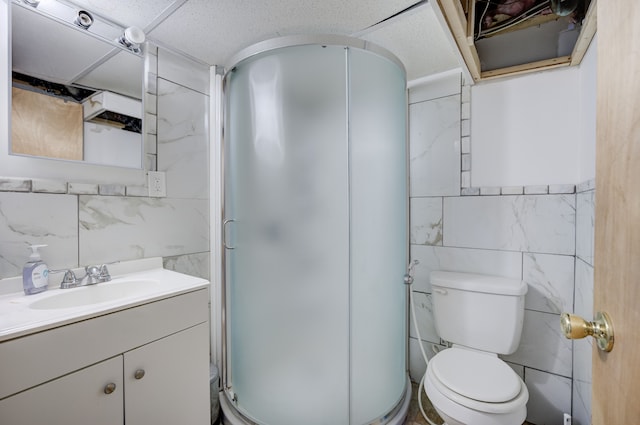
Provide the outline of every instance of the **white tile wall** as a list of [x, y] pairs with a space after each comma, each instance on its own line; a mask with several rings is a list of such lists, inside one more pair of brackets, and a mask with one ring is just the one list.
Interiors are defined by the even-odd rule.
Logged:
[[[426, 371], [426, 365], [417, 339], [413, 338], [409, 338], [409, 372], [411, 380], [415, 382], [420, 382]], [[423, 342], [423, 348], [428, 359], [430, 360], [435, 354], [432, 348], [434, 344], [427, 342]], [[438, 345], [439, 350], [445, 348]]]
[[410, 202], [410, 220], [411, 224], [410, 233], [410, 244], [433, 245], [442, 245], [442, 198], [438, 197], [431, 198], [412, 198]]
[[575, 251], [575, 195], [525, 195], [519, 196], [453, 197], [444, 199], [444, 231], [443, 240], [445, 246], [451, 246], [574, 255]]
[[163, 267], [167, 269], [186, 274], [199, 277], [210, 280], [210, 252], [202, 252], [204, 253], [187, 254], [178, 256], [166, 257], [163, 260]]
[[41, 256], [51, 269], [77, 266], [78, 260], [77, 240], [78, 236], [78, 205], [76, 196], [33, 193], [0, 192], [0, 278], [10, 277], [21, 275], [23, 266], [32, 251], [27, 247], [32, 244], [45, 244], [49, 246], [40, 249]]
[[591, 425], [592, 399], [591, 395], [592, 391], [592, 376], [591, 372], [592, 360], [592, 349], [593, 340], [590, 338], [574, 342], [574, 368], [572, 409], [573, 413], [573, 420], [572, 425]]
[[576, 259], [575, 276], [575, 299], [574, 303], [575, 309], [575, 314], [588, 318], [594, 317], [593, 303], [594, 301], [594, 291], [593, 287], [594, 281], [594, 267], [579, 259]]
[[573, 311], [574, 273], [575, 256], [539, 254], [523, 253], [523, 279], [528, 285], [525, 307], [532, 310], [557, 314]]
[[525, 380], [529, 393], [529, 401], [527, 404], [527, 421], [537, 425], [558, 425], [563, 424], [563, 414], [571, 412], [571, 379], [527, 368], [525, 371]]
[[[591, 181], [581, 185], [581, 189], [587, 190], [577, 194], [576, 231], [575, 301], [575, 314], [585, 318], [594, 318], [593, 304], [594, 300], [594, 279], [593, 258], [594, 238], [595, 192]], [[573, 340], [573, 360], [574, 364], [573, 371], [573, 423], [577, 425], [591, 425], [591, 419], [592, 361], [593, 339]]]
[[158, 77], [162, 79], [168, 80], [208, 95], [209, 93], [209, 67], [205, 65], [178, 55], [163, 48], [158, 48]]
[[456, 196], [460, 194], [460, 95], [455, 95], [423, 102], [411, 104], [409, 108], [410, 134], [410, 192], [412, 197], [425, 196], [441, 196], [452, 195]]
[[[581, 425], [591, 425], [591, 419], [592, 358], [593, 342], [591, 338], [580, 339], [573, 341], [573, 376], [574, 380], [573, 395], [573, 407], [574, 423]], [[575, 313], [580, 316], [586, 318], [594, 318], [593, 303], [594, 298], [593, 294], [594, 272], [593, 267], [582, 260], [579, 257], [576, 261], [575, 308]]]
[[[409, 91], [409, 104], [427, 101], [444, 97], [461, 94], [461, 74], [453, 74], [426, 84], [422, 84], [414, 87]], [[467, 95], [471, 94], [469, 89]]]
[[429, 277], [430, 272], [435, 270], [454, 271], [483, 274], [495, 275], [512, 278], [520, 278], [522, 274], [522, 254], [517, 252], [477, 249], [443, 247], [411, 245], [411, 259], [416, 259], [421, 262], [415, 267], [415, 277], [413, 285], [414, 290], [431, 293]]
[[190, 253], [208, 251], [209, 244], [208, 200], [159, 198], [84, 196], [79, 197], [79, 232], [80, 264], [89, 264], [119, 260], [163, 256], [172, 256]]
[[0, 180], [0, 190], [6, 191], [25, 192], [30, 192], [32, 187], [32, 183], [29, 179], [17, 178], [6, 178], [2, 177]]
[[[421, 339], [424, 341], [432, 343], [439, 343], [440, 339], [436, 331], [432, 317], [433, 317], [432, 308], [431, 296], [432, 295], [414, 291], [413, 295], [416, 319]], [[414, 324], [410, 323], [409, 333], [410, 337], [418, 339]]]
[[559, 321], [559, 315], [539, 312], [530, 310], [525, 310], [523, 330], [520, 344], [516, 352], [504, 357], [505, 360], [528, 367], [568, 377], [572, 377], [572, 347], [571, 340], [566, 339], [560, 330]]
[[595, 219], [595, 213], [594, 209], [595, 203], [595, 191], [591, 190], [577, 194], [576, 211], [576, 256], [592, 266], [593, 264], [594, 231]]
[[167, 196], [171, 198], [186, 198], [209, 199], [209, 151], [207, 130], [208, 126], [206, 121], [209, 99], [206, 95], [179, 85], [172, 82], [160, 79], [158, 83], [158, 145], [157, 150], [158, 156], [157, 163], [158, 171], [166, 171]]
[[68, 190], [68, 186], [66, 182], [62, 182], [58, 181], [42, 179], [32, 179], [32, 192], [49, 193], [58, 193], [65, 194]]

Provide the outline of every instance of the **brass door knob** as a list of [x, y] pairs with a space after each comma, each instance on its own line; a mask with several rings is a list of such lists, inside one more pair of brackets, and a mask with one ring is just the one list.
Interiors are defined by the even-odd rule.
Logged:
[[595, 338], [599, 349], [608, 352], [612, 350], [614, 343], [614, 334], [612, 322], [608, 314], [603, 312], [598, 312], [594, 321], [590, 322], [578, 316], [567, 313], [563, 313], [560, 318], [560, 322], [561, 328], [566, 338], [571, 339], [580, 339], [590, 335]]
[[134, 378], [138, 380], [143, 378], [145, 375], [145, 371], [142, 369], [137, 369], [134, 374]]

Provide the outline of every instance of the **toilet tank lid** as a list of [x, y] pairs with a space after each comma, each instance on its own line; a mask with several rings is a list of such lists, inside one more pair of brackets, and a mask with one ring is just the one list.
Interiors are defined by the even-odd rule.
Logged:
[[517, 279], [486, 275], [466, 273], [442, 271], [434, 271], [430, 273], [430, 278], [432, 287], [448, 288], [476, 292], [514, 296], [521, 296], [527, 293], [527, 285], [524, 281]]

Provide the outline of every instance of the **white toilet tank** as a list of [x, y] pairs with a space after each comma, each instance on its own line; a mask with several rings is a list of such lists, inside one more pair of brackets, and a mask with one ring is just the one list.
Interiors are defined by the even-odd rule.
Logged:
[[433, 313], [437, 332], [442, 339], [460, 345], [497, 354], [512, 354], [519, 345], [523, 324], [525, 295], [527, 291], [527, 284], [520, 280], [485, 275], [451, 272], [435, 271], [430, 274], [432, 290]]

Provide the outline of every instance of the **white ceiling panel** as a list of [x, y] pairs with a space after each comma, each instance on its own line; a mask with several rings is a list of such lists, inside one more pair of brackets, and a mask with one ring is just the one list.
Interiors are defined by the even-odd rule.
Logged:
[[188, 55], [206, 64], [224, 65], [234, 55], [243, 49], [258, 42], [281, 36], [296, 35], [330, 34], [356, 36], [380, 45], [394, 53], [404, 64], [410, 80], [449, 70], [460, 66], [459, 55], [445, 34], [441, 24], [436, 18], [430, 5], [422, 0], [266, 0], [262, 1], [232, 0], [68, 0], [79, 7], [109, 19], [125, 27], [134, 25], [147, 30], [148, 39]]
[[224, 64], [233, 54], [254, 43], [279, 36], [299, 34], [334, 34], [349, 35], [373, 25], [415, 4], [418, 0], [285, 0], [257, 1], [219, 0], [214, 1], [200, 0], [189, 0], [148, 35], [152, 38], [173, 47], [209, 64]]
[[72, 0], [69, 2], [76, 5], [80, 8], [104, 17], [109, 19], [125, 27], [132, 26], [136, 26], [143, 29], [157, 17], [161, 15], [163, 11], [170, 7], [176, 1], [172, 0]]
[[380, 26], [360, 37], [383, 47], [395, 54], [403, 63], [407, 71], [407, 81], [439, 73], [459, 67], [458, 54], [446, 37], [444, 32], [435, 15], [431, 5], [427, 4], [408, 12], [400, 17]]

